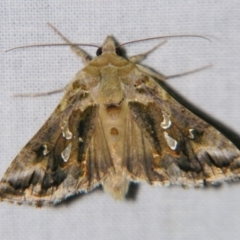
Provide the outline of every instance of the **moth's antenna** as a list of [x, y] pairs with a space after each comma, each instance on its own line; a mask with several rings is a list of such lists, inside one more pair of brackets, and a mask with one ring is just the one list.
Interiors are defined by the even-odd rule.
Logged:
[[[25, 48], [38, 47], [42, 47], [59, 46], [86, 46], [99, 48], [100, 46], [94, 44], [80, 43], [54, 43], [52, 44], [34, 44], [21, 46], [12, 48], [5, 51], [6, 52], [12, 51], [18, 49]], [[158, 39], [171, 38], [188, 37], [192, 37], [201, 38], [207, 40], [211, 42], [212, 41], [208, 38], [200, 35], [166, 35], [168, 36], [163, 36], [148, 38], [136, 40], [130, 41], [119, 45], [119, 46], [116, 47], [119, 48], [125, 45], [133, 43]]]
[[43, 47], [58, 46], [87, 46], [99, 48], [99, 46], [93, 44], [77, 43], [54, 43], [52, 44], [36, 44], [21, 46], [12, 48], [5, 51], [6, 52], [8, 52], [14, 50], [23, 48], [38, 47]]
[[201, 38], [207, 40], [211, 42], [212, 41], [208, 38], [200, 35], [168, 35], [166, 36], [160, 36], [156, 37], [148, 38], [143, 39], [135, 40], [121, 44], [122, 45], [117, 46], [117, 48], [119, 48], [127, 44], [129, 44], [139, 42], [153, 40], [157, 39], [172, 38], [186, 37], [190, 37]]

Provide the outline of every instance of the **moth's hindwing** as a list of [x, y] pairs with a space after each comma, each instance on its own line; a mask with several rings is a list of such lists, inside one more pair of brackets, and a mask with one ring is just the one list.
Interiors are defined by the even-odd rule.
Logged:
[[167, 185], [176, 184], [186, 186], [199, 186], [218, 183], [224, 180], [239, 179], [240, 153], [237, 147], [217, 130], [184, 107], [171, 96], [150, 76], [133, 63], [121, 57], [116, 55], [114, 42], [109, 36], [103, 45], [102, 54], [88, 63], [67, 86], [65, 95], [57, 108], [36, 135], [30, 140], [13, 161], [0, 183], [0, 199], [20, 203], [25, 202], [36, 205], [54, 204], [66, 198], [79, 192], [86, 192], [101, 184], [114, 198], [123, 198], [128, 191], [129, 181], [145, 181], [150, 183]]

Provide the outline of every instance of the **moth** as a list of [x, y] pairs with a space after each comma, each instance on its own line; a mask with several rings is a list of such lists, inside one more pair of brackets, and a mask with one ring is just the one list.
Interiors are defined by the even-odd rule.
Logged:
[[[39, 206], [56, 204], [75, 194], [88, 192], [100, 185], [115, 199], [124, 199], [131, 182], [146, 182], [151, 184], [192, 186], [197, 187], [216, 184], [224, 180], [234, 181], [239, 179], [240, 171], [240, 151], [233, 143], [219, 131], [180, 103], [163, 86], [161, 82], [153, 72], [137, 63], [141, 57], [137, 56], [128, 59], [121, 56], [120, 50], [112, 37], [107, 37], [94, 59], [90, 60], [84, 52], [77, 46], [71, 45], [72, 49], [87, 62], [85, 66], [66, 87], [64, 96], [52, 114], [43, 126], [18, 154], [5, 173], [0, 183], [0, 200], [21, 204], [26, 203]], [[58, 32], [67, 43], [72, 43]]]

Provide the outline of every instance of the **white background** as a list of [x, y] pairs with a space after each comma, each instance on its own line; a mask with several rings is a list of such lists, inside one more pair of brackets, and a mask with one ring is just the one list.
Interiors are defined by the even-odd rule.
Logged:
[[[96, 0], [71, 0], [65, 1], [3, 0], [0, 4], [0, 112], [1, 116], [0, 135], [1, 156], [0, 161], [0, 175], [2, 176], [13, 158], [45, 121], [60, 100], [61, 94], [47, 97], [33, 98], [13, 98], [13, 94], [19, 93], [48, 91], [64, 87], [83, 66], [80, 60], [66, 47], [36, 48], [18, 50], [7, 53], [3, 52], [11, 47], [40, 43], [61, 43], [60, 39], [45, 25], [49, 21], [74, 42], [95, 43], [101, 45], [107, 34], [114, 35], [120, 43], [137, 39], [172, 34], [198, 34], [212, 38], [212, 42], [194, 38], [173, 39], [149, 56], [143, 63], [166, 75], [170, 75], [190, 70], [212, 63], [214, 66], [210, 69], [184, 77], [170, 80], [170, 84], [197, 106], [224, 123], [239, 133], [240, 99], [240, 0], [199, 1], [189, 0], [166, 1], [162, 0], [122, 0], [118, 1]], [[33, 207], [12, 205], [4, 202], [0, 204], [0, 239], [99, 239], [130, 239], [238, 239], [240, 235], [240, 184], [226, 185], [217, 189], [212, 188], [196, 190], [190, 189], [156, 187], [140, 184], [135, 200], [115, 201], [102, 191], [98, 190], [57, 207], [37, 209]], [[127, 46], [127, 54], [132, 55], [144, 52], [157, 44], [159, 41], [139, 43]], [[86, 48], [94, 55], [95, 49]]]

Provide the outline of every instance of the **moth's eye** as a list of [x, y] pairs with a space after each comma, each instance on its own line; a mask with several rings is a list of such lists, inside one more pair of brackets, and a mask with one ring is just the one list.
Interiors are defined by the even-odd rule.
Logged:
[[122, 52], [120, 48], [116, 48], [116, 54], [120, 56], [122, 56]]
[[97, 49], [96, 54], [98, 56], [100, 56], [102, 53], [102, 47], [101, 47]]

